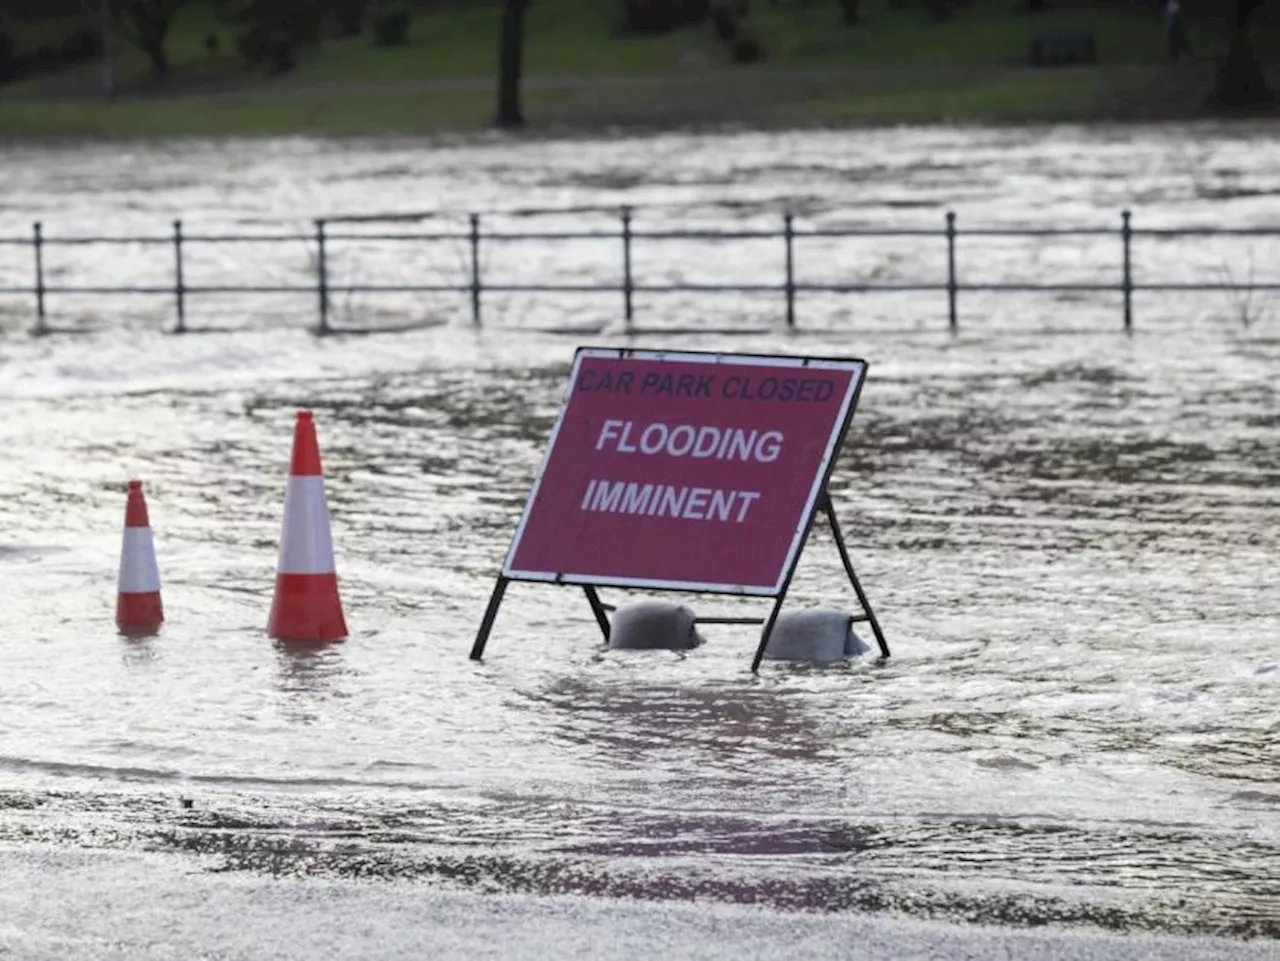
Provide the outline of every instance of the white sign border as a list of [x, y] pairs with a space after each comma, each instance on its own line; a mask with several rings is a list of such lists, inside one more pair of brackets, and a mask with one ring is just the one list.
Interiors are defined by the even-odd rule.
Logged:
[[[765, 597], [774, 597], [782, 592], [794, 568], [818, 498], [828, 478], [837, 443], [844, 435], [850, 420], [850, 410], [866, 377], [868, 363], [861, 359], [816, 358], [794, 355], [767, 355], [618, 348], [580, 347], [576, 352], [557, 416], [502, 567], [502, 576], [510, 580], [586, 586], [612, 586]], [[511, 566], [551, 457], [584, 358], [632, 359], [753, 366], [770, 366], [819, 370], [849, 370], [854, 372], [827, 441], [822, 460], [815, 474], [803, 512], [775, 584], [771, 587], [612, 577], [600, 575], [515, 570]]]

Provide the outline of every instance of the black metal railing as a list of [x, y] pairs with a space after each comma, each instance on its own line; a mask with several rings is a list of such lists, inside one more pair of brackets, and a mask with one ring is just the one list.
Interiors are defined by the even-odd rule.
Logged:
[[[1134, 330], [1134, 294], [1146, 291], [1278, 291], [1280, 280], [1193, 280], [1165, 278], [1139, 283], [1134, 278], [1134, 244], [1143, 238], [1280, 237], [1280, 225], [1259, 227], [1135, 228], [1131, 211], [1124, 210], [1116, 227], [959, 227], [956, 213], [947, 211], [942, 228], [799, 227], [792, 211], [783, 212], [779, 229], [637, 229], [634, 210], [624, 206], [609, 214], [617, 219], [617, 228], [577, 230], [486, 230], [482, 214], [468, 214], [465, 230], [352, 231], [348, 226], [423, 221], [430, 215], [375, 216], [316, 219], [311, 237], [294, 234], [187, 234], [182, 220], [174, 220], [169, 235], [131, 236], [49, 236], [40, 221], [33, 224], [29, 236], [0, 236], [0, 247], [31, 247], [33, 271], [30, 285], [0, 286], [0, 296], [28, 296], [34, 299], [34, 334], [49, 334], [48, 303], [50, 296], [136, 294], [172, 297], [176, 314], [173, 332], [186, 332], [189, 301], [217, 295], [315, 294], [319, 333], [333, 333], [331, 301], [335, 289], [362, 294], [413, 293], [457, 294], [469, 297], [471, 323], [481, 326], [486, 293], [618, 294], [626, 329], [634, 329], [636, 302], [640, 295], [674, 293], [781, 293], [785, 305], [783, 319], [788, 329], [797, 327], [797, 299], [801, 294], [860, 295], [913, 292], [945, 294], [948, 329], [958, 331], [960, 294], [972, 292], [1001, 293], [1069, 292], [1119, 294], [1124, 332]], [[966, 238], [1116, 238], [1119, 280], [964, 282], [957, 260], [961, 239]], [[940, 239], [946, 273], [943, 281], [858, 282], [811, 282], [797, 279], [797, 244], [815, 238]], [[634, 255], [637, 246], [670, 242], [781, 241], [782, 275], [778, 281], [645, 283], [636, 277]], [[590, 283], [486, 283], [482, 254], [491, 245], [548, 243], [554, 241], [586, 241], [618, 245], [617, 279]], [[400, 244], [454, 243], [467, 250], [464, 281], [333, 285], [331, 267], [334, 245], [373, 242]], [[185, 260], [193, 246], [296, 243], [305, 241], [314, 255], [314, 283], [189, 283]], [[51, 248], [101, 245], [166, 246], [173, 252], [171, 284], [96, 284], [50, 283], [45, 254]]]

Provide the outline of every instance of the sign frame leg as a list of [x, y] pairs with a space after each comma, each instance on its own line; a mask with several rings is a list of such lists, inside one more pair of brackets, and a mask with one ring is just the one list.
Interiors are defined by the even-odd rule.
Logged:
[[477, 661], [482, 659], [486, 644], [492, 629], [509, 580], [505, 575], [499, 575], [496, 582], [474, 643], [470, 656], [470, 660]]
[[[820, 502], [815, 502], [806, 522], [804, 533], [794, 559], [779, 592], [775, 597], [775, 602], [771, 612], [764, 624], [760, 640], [751, 665], [751, 673], [757, 674], [765, 652], [769, 638], [789, 589], [796, 568], [811, 535]], [[825, 480], [821, 497], [825, 498]]]
[[760, 640], [751, 665], [751, 672], [757, 675], [765, 652], [770, 635], [778, 617], [788, 589], [789, 583], [784, 586], [782, 591], [777, 595], [769, 617], [765, 621]]
[[606, 642], [611, 638], [611, 626], [605, 609], [594, 586], [584, 584], [583, 588], [594, 615]]
[[820, 501], [820, 505], [827, 518], [845, 571], [854, 589], [864, 613], [866, 621], [870, 624], [883, 658], [888, 658], [891, 654], [888, 645], [878, 621], [856, 574], [831, 500], [824, 488]]

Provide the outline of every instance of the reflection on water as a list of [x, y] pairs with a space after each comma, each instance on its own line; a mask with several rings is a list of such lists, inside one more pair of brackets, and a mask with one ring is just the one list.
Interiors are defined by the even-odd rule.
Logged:
[[283, 697], [284, 716], [294, 723], [307, 724], [316, 722], [320, 715], [311, 709], [315, 703], [326, 699], [345, 696], [340, 683], [347, 672], [342, 659], [342, 642], [323, 642], [317, 643], [276, 641], [277, 688]]
[[539, 706], [561, 717], [555, 725], [557, 736], [588, 749], [606, 766], [625, 764], [651, 777], [675, 758], [676, 773], [690, 761], [701, 767], [698, 757], [712, 755], [716, 767], [732, 768], [747, 764], [759, 754], [784, 759], [812, 760], [829, 748], [822, 726], [808, 716], [807, 705], [768, 690], [691, 688], [687, 685], [653, 686], [641, 673], [648, 666], [627, 665], [635, 683], [624, 681], [601, 685], [588, 678], [566, 677], [550, 683], [537, 699]]
[[[428, 879], [478, 890], [717, 900], [826, 911], [872, 910], [1021, 925], [1048, 923], [1280, 936], [1276, 666], [1280, 484], [1274, 331], [1222, 325], [1154, 296], [1142, 309], [1166, 333], [1043, 335], [1035, 309], [955, 338], [918, 323], [937, 304], [806, 306], [823, 323], [796, 335], [683, 337], [677, 346], [865, 356], [872, 366], [830, 489], [859, 572], [895, 653], [890, 661], [817, 668], [767, 663], [758, 679], [746, 672], [758, 628], [715, 625], [704, 646], [683, 656], [607, 652], [581, 592], [512, 584], [482, 665], [466, 658], [560, 399], [575, 339], [460, 326], [318, 341], [281, 325], [183, 339], [146, 333], [147, 318], [100, 307], [109, 324], [82, 339], [5, 337], [0, 367], [0, 602], [11, 618], [0, 640], [0, 843], [97, 844], [206, 855], [214, 867], [283, 875]], [[654, 217], [752, 224], [786, 197], [808, 198], [807, 214], [834, 223], [878, 220], [902, 201], [969, 203], [989, 219], [1016, 221], [1034, 196], [1044, 217], [1083, 220], [1143, 193], [1149, 220], [1274, 217], [1275, 170], [1267, 146], [1241, 131], [1209, 132], [1191, 144], [1167, 133], [931, 131], [529, 145], [520, 163], [486, 148], [359, 150], [273, 145], [206, 180], [182, 175], [193, 155], [229, 157], [241, 147], [177, 147], [151, 167], [109, 170], [87, 191], [94, 154], [52, 153], [14, 173], [31, 199], [76, 196], [68, 215], [141, 224], [170, 203], [234, 222], [279, 218], [308, 204], [365, 205], [370, 182], [409, 206], [428, 188], [478, 207], [542, 204], [650, 203]], [[350, 640], [336, 645], [271, 644], [260, 633], [270, 604], [293, 414], [302, 406], [316, 411]], [[111, 625], [122, 477], [146, 479], [170, 618], [158, 638], [122, 642]], [[820, 526], [796, 573], [789, 604], [818, 607], [853, 602], [829, 537]], [[757, 312], [671, 299], [662, 317], [687, 328], [753, 321]], [[1228, 167], [1254, 194], [1208, 206], [1201, 189]], [[562, 300], [523, 307], [512, 299], [494, 315], [584, 320]], [[695, 612], [764, 615], [760, 603], [692, 597]], [[571, 262], [583, 277], [607, 269], [612, 249]], [[285, 270], [289, 254], [268, 251], [265, 267]]]
[[121, 658], [124, 664], [135, 669], [145, 669], [149, 667], [162, 656], [162, 648], [155, 637], [131, 637], [121, 636], [120, 641]]

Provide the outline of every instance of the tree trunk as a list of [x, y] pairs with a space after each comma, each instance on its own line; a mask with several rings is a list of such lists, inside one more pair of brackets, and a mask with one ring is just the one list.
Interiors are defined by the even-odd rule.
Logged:
[[1227, 108], [1242, 108], [1262, 106], [1274, 103], [1275, 97], [1257, 60], [1250, 38], [1250, 26], [1254, 12], [1261, 6], [1260, 0], [1234, 0], [1235, 9], [1231, 24], [1231, 35], [1227, 55], [1219, 67], [1216, 84], [1209, 98], [1209, 106]]
[[141, 46], [150, 63], [154, 78], [161, 81], [168, 75], [169, 64], [165, 47], [163, 40], [143, 43]]
[[496, 126], [506, 129], [515, 129], [523, 126], [524, 121], [521, 109], [520, 96], [525, 11], [529, 0], [505, 0], [501, 18], [499, 50], [499, 75]]
[[107, 0], [107, 8], [111, 14], [119, 34], [143, 53], [149, 61], [153, 75], [157, 80], [164, 79], [170, 70], [166, 49], [166, 39], [175, 15], [184, 0]]
[[860, 24], [860, 0], [840, 0], [840, 6], [842, 14], [842, 21], [844, 25], [849, 26]]

